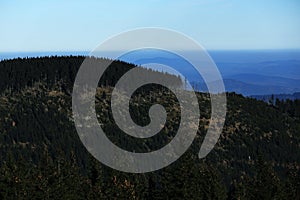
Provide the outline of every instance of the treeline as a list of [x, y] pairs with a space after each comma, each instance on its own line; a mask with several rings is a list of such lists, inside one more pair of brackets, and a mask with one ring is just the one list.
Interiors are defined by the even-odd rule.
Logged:
[[[19, 58], [11, 60], [4, 60], [0, 62], [0, 72], [1, 70], [0, 79], [0, 91], [4, 91], [6, 89], [13, 91], [18, 91], [25, 87], [31, 87], [37, 82], [43, 82], [50, 88], [61, 81], [63, 82], [64, 89], [70, 93], [72, 90], [73, 84], [78, 70], [85, 59], [89, 62], [89, 64], [97, 67], [101, 67], [109, 63], [111, 63], [105, 72], [104, 71], [103, 77], [99, 77], [99, 86], [114, 86], [120, 78], [124, 74], [131, 69], [138, 66], [121, 61], [113, 61], [109, 59], [103, 58], [76, 56], [50, 56], [52, 57], [29, 58]], [[169, 80], [176, 86], [183, 85], [180, 77], [143, 68], [139, 68], [142, 73], [153, 74], [160, 78]]]

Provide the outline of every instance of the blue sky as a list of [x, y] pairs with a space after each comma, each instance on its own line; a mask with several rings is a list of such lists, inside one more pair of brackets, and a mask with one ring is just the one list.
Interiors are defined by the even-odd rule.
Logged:
[[159, 27], [171, 29], [181, 32], [193, 38], [207, 49], [300, 49], [300, 0], [294, 0], [188, 0], [150, 0], [146, 1], [136, 0], [119, 1], [113, 0], [106, 1], [46, 0], [41, 1], [27, 0], [0, 0], [0, 52], [29, 51], [90, 51], [110, 36], [130, 29], [142, 27]]

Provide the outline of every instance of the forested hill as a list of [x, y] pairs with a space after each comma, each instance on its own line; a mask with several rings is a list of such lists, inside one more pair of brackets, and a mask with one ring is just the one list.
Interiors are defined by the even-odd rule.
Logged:
[[[210, 120], [210, 99], [208, 94], [197, 92], [201, 115], [198, 134], [190, 149], [177, 161], [164, 169], [144, 174], [123, 173], [109, 168], [95, 160], [82, 145], [76, 132], [71, 112], [71, 97], [70, 93], [76, 73], [85, 57], [53, 57], [47, 58], [9, 60], [0, 62], [1, 77], [5, 80], [1, 82], [0, 101], [0, 199], [299, 199], [300, 184], [300, 119], [298, 113], [299, 102], [287, 104], [283, 101], [274, 105], [232, 93], [227, 94], [227, 116], [221, 137], [213, 150], [206, 158], [199, 160], [198, 153]], [[127, 136], [115, 125], [110, 108], [110, 98], [114, 82], [128, 70], [135, 66], [121, 62], [114, 62], [114, 67], [108, 70], [115, 70], [114, 79], [107, 72], [103, 80], [100, 80], [96, 95], [96, 112], [105, 132], [110, 140], [124, 149], [137, 152], [148, 152], [162, 147], [172, 140], [177, 131], [180, 118], [179, 105], [173, 93], [163, 87], [155, 86], [155, 91], [149, 95], [149, 89], [138, 89], [130, 101], [131, 114], [135, 122], [142, 125], [149, 123], [148, 109], [155, 103], [161, 103], [167, 110], [167, 121], [161, 132], [149, 139], [138, 139]], [[173, 78], [181, 83], [179, 78], [165, 74], [157, 73], [161, 76]], [[105, 59], [96, 59], [101, 62]]]
[[[0, 61], [0, 68], [1, 72], [0, 77], [0, 91], [7, 89], [15, 91], [19, 90], [25, 87], [31, 87], [34, 83], [39, 82], [46, 83], [47, 87], [51, 87], [61, 81], [68, 91], [72, 89], [76, 74], [84, 59], [88, 59], [91, 65], [95, 64], [100, 67], [109, 63], [111, 63], [99, 82], [99, 86], [113, 86], [126, 71], [138, 66], [121, 61], [113, 61], [108, 59], [91, 57], [77, 56], [50, 56], [52, 57], [28, 58], [20, 58]], [[183, 83], [180, 78], [166, 73], [161, 73], [148, 69], [142, 68], [140, 69], [146, 73], [154, 73], [166, 79], [170, 79], [174, 85], [179, 85]]]

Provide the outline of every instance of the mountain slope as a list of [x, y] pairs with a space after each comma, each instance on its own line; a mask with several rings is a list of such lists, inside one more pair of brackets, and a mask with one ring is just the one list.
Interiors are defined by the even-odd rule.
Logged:
[[[213, 150], [206, 158], [199, 160], [197, 156], [210, 119], [210, 102], [209, 95], [204, 93], [197, 93], [200, 107], [201, 116], [197, 138], [187, 152], [177, 161], [164, 169], [154, 172], [143, 174], [130, 174], [116, 171], [109, 168], [95, 160], [86, 150], [80, 141], [75, 128], [71, 113], [71, 97], [69, 91], [72, 83], [62, 79], [54, 80], [48, 79], [48, 82], [40, 79], [29, 86], [20, 84], [16, 90], [9, 87], [1, 92], [0, 99], [0, 157], [1, 163], [0, 174], [0, 198], [35, 198], [58, 199], [65, 198], [72, 199], [79, 198], [164, 199], [168, 198], [179, 199], [231, 199], [260, 196], [262, 200], [268, 197], [279, 198], [287, 194], [296, 200], [299, 189], [300, 145], [300, 120], [298, 115], [293, 116], [277, 107], [266, 103], [231, 93], [227, 94], [228, 102], [228, 108], [226, 120], [221, 137]], [[110, 108], [110, 98], [113, 87], [106, 85], [100, 85], [97, 91], [96, 106], [99, 121], [104, 124], [103, 128], [109, 139], [117, 145], [129, 151], [146, 152], [160, 148], [169, 142], [176, 134], [180, 117], [179, 106], [174, 95], [169, 91], [157, 86], [138, 90], [132, 97], [131, 106], [132, 117], [138, 123], [144, 125], [149, 123], [148, 111], [151, 104], [158, 103], [162, 104], [168, 112], [167, 123], [160, 133], [148, 139], [138, 139], [126, 136], [113, 121]], [[149, 89], [154, 89], [154, 94], [149, 95]], [[18, 67], [27, 67], [18, 61]], [[41, 59], [31, 61], [41, 64]], [[296, 109], [291, 103], [289, 109]], [[31, 63], [26, 58], [23, 63]], [[46, 65], [40, 68], [42, 73], [44, 69]], [[55, 72], [53, 78], [57, 77]]]

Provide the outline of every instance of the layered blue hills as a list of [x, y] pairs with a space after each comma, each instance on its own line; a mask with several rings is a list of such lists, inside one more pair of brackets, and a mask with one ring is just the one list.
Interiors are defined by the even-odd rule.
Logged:
[[[223, 79], [226, 91], [234, 92], [242, 94], [246, 96], [258, 95], [285, 94], [293, 95], [292, 94], [300, 91], [300, 50], [268, 50], [244, 51], [210, 51], [208, 52], [211, 58], [215, 63]], [[153, 49], [143, 49], [141, 50], [133, 51], [123, 55], [119, 59], [134, 64], [152, 68], [159, 71], [166, 71], [170, 73], [174, 73], [173, 71], [169, 71], [160, 67], [158, 64], [155, 69], [155, 64], [150, 66], [146, 65], [149, 63], [156, 63], [166, 65], [181, 73], [184, 79], [188, 80], [192, 85], [197, 86], [196, 88], [201, 91], [207, 91], [206, 86], [201, 75], [197, 72], [189, 62], [183, 58], [169, 51]], [[6, 59], [10, 59], [18, 57], [32, 57], [58, 55], [88, 55], [88, 52], [84, 52], [32, 52], [0, 53], [0, 60]], [[190, 51], [188, 52], [197, 59], [197, 53]]]

